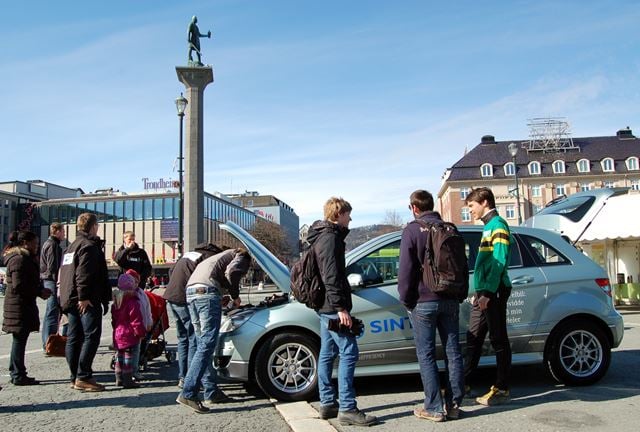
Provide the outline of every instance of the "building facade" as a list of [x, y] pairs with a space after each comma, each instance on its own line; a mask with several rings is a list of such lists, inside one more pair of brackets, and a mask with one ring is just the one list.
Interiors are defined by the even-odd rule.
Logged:
[[[149, 193], [130, 195], [108, 191], [104, 193], [85, 194], [75, 198], [55, 199], [36, 203], [36, 215], [30, 227], [43, 238], [47, 237], [50, 224], [56, 221], [66, 226], [68, 242], [72, 242], [76, 236], [76, 223], [78, 215], [85, 212], [96, 213], [100, 224], [98, 235], [105, 241], [105, 254], [109, 266], [115, 266], [113, 259], [115, 253], [121, 245], [124, 231], [133, 231], [136, 235], [136, 241], [148, 254], [155, 268], [167, 268], [179, 258], [177, 249], [179, 201], [177, 192]], [[236, 247], [240, 245], [235, 238], [219, 228], [219, 224], [231, 220], [247, 230], [251, 230], [255, 223], [256, 214], [229, 201], [206, 192], [204, 198], [205, 217], [203, 221], [206, 241], [222, 246]]]
[[261, 195], [255, 191], [246, 191], [244, 194], [228, 195], [229, 197], [240, 205], [255, 213], [256, 215], [281, 226], [287, 237], [287, 242], [290, 248], [292, 257], [299, 257], [299, 216], [295, 213], [294, 209], [284, 202], [273, 195]]
[[21, 181], [16, 181], [0, 182], [0, 250], [3, 250], [8, 241], [9, 234], [13, 231], [17, 229], [29, 228], [35, 216], [34, 209], [37, 202], [49, 199], [58, 198], [70, 198], [82, 195], [82, 189], [76, 188], [69, 188], [40, 180], [29, 180], [25, 182]]
[[[492, 135], [483, 136], [481, 142], [444, 173], [443, 182], [438, 194], [438, 208], [444, 219], [461, 225], [474, 223], [464, 200], [473, 187], [490, 187], [495, 194], [497, 211], [512, 225], [518, 225], [518, 213], [523, 221], [533, 215], [554, 199], [581, 191], [607, 187], [627, 187], [640, 191], [640, 140], [628, 129], [620, 130], [613, 136], [574, 138], [552, 141], [541, 144], [537, 140], [497, 141]], [[518, 151], [513, 158], [509, 146], [513, 142]], [[518, 208], [517, 201], [518, 195], [520, 203]]]

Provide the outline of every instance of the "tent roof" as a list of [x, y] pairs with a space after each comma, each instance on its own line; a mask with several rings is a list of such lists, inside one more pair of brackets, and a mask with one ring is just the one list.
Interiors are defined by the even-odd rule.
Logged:
[[609, 198], [604, 207], [594, 219], [592, 223], [584, 233], [580, 240], [624, 239], [627, 238], [640, 238], [640, 223], [637, 221], [640, 216], [640, 194], [628, 194]]

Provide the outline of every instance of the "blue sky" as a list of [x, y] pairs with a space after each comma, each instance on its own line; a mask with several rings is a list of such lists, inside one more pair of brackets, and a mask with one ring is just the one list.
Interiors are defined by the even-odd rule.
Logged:
[[40, 179], [89, 191], [110, 186], [130, 193], [143, 191], [142, 178], [177, 177], [173, 169], [178, 147], [178, 122], [173, 101], [184, 88], [177, 80], [175, 66], [186, 64], [186, 34], [191, 15], [197, 15], [201, 32], [212, 30], [212, 40], [202, 39], [203, 62], [213, 65], [215, 80], [205, 91], [205, 190], [236, 193], [248, 190], [277, 196], [293, 207], [304, 224], [321, 217], [322, 204], [331, 195], [343, 196], [354, 206], [352, 226], [381, 222], [388, 209], [408, 219], [407, 196], [418, 187], [437, 193], [443, 172], [488, 133], [500, 140], [527, 138], [527, 118], [561, 115], [571, 123], [574, 136], [608, 136], [629, 125], [637, 136], [640, 131], [640, 1], [454, 1], [289, 1], [269, 0], [172, 1], [150, 0], [95, 2], [46, 1], [4, 2], [0, 19], [0, 74], [4, 107], [0, 116], [1, 180]]

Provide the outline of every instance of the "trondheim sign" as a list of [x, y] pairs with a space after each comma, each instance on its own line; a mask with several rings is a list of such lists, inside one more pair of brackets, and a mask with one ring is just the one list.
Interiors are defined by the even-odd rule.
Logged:
[[143, 184], [145, 190], [155, 190], [166, 189], [179, 188], [179, 181], [177, 180], [168, 179], [166, 180], [162, 178], [156, 181], [149, 181], [149, 178], [142, 178]]

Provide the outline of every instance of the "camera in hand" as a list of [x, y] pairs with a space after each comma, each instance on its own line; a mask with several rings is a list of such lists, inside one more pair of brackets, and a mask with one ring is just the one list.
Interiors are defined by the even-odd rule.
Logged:
[[364, 329], [364, 325], [362, 321], [352, 316], [351, 318], [352, 322], [352, 326], [348, 327], [340, 323], [340, 318], [330, 319], [328, 322], [328, 329], [341, 334], [350, 335], [357, 337], [363, 333]]

